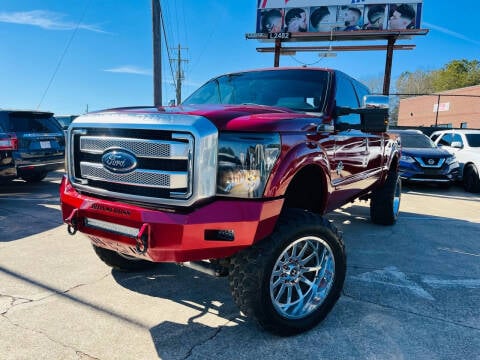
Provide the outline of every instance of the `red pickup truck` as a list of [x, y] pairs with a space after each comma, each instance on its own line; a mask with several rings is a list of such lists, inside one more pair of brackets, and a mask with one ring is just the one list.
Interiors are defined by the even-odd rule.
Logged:
[[370, 199], [371, 218], [374, 223], [389, 225], [395, 223], [399, 210], [401, 187], [398, 172], [400, 149], [397, 139], [386, 132], [388, 120], [388, 98], [381, 96], [371, 96], [365, 86], [340, 71], [315, 68], [276, 68], [227, 74], [208, 81], [177, 107], [145, 107], [112, 109], [79, 116], [69, 127], [67, 133], [67, 174], [62, 181], [60, 191], [63, 218], [71, 235], [79, 231], [88, 236], [98, 257], [112, 267], [124, 270], [141, 270], [157, 262], [174, 262], [198, 267], [215, 274], [228, 276], [233, 297], [242, 312], [254, 318], [267, 330], [282, 335], [291, 335], [307, 330], [319, 323], [333, 307], [340, 295], [346, 273], [346, 258], [341, 235], [323, 215], [355, 199]]

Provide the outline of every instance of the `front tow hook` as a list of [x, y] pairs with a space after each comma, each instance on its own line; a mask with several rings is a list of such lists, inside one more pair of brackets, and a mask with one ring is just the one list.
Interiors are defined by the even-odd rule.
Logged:
[[63, 221], [67, 224], [67, 231], [71, 236], [75, 235], [78, 230], [78, 221], [77, 217], [78, 209], [74, 209], [68, 218]]
[[150, 232], [150, 228], [149, 224], [143, 224], [137, 236], [136, 237], [136, 250], [139, 255], [142, 255], [146, 253], [148, 249], [148, 241]]

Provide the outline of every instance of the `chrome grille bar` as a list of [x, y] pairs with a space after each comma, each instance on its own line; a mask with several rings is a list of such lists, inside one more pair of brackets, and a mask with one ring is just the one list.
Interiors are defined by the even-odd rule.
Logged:
[[146, 187], [156, 187], [170, 189], [188, 188], [188, 172], [177, 172], [155, 171], [142, 169], [138, 169], [130, 173], [122, 174], [114, 174], [103, 168], [102, 164], [85, 162], [81, 162], [80, 165], [82, 177], [91, 180], [107, 181], [111, 183], [130, 185], [134, 185]]
[[101, 154], [105, 151], [111, 148], [122, 148], [130, 151], [138, 157], [157, 158], [166, 158], [175, 160], [188, 158], [189, 150], [189, 144], [187, 143], [167, 141], [135, 139], [131, 138], [108, 137], [86, 136], [80, 137], [80, 151], [93, 154]]

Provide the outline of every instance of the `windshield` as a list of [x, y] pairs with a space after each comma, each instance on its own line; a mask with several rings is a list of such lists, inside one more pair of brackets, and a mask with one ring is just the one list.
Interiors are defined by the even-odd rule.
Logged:
[[465, 134], [466, 137], [469, 145], [471, 147], [480, 147], [480, 134]]
[[253, 104], [284, 107], [297, 111], [320, 112], [324, 111], [326, 90], [328, 85], [329, 73], [325, 71], [313, 70], [292, 69], [279, 71], [271, 70], [240, 73], [225, 75], [211, 80], [196, 91], [182, 103], [183, 105], [204, 104]]
[[400, 136], [402, 147], [409, 148], [436, 148], [436, 146], [432, 141], [432, 140], [425, 135], [423, 134], [411, 134], [401, 133]]

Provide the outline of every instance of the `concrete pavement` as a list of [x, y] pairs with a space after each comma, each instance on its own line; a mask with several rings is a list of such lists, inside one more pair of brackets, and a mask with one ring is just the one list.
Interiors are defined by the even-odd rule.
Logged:
[[17, 180], [0, 188], [0, 359], [254, 359], [480, 359], [480, 311], [480, 196], [466, 193], [458, 186], [448, 190], [427, 187], [417, 188], [404, 187], [399, 222], [391, 228], [370, 224], [368, 203], [357, 202], [327, 215], [344, 234], [347, 251], [348, 270], [343, 295], [327, 319], [311, 331], [294, 337], [280, 338], [265, 332], [239, 313], [231, 297], [226, 278], [213, 278], [190, 269], [162, 263], [147, 273], [123, 273], [111, 270], [96, 257], [87, 239], [81, 233], [71, 237], [62, 223], [58, 202], [58, 186], [61, 173], [56, 172], [41, 183], [32, 185]]

